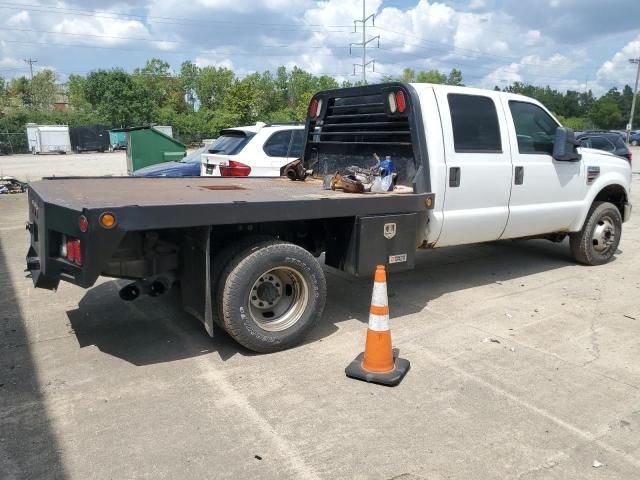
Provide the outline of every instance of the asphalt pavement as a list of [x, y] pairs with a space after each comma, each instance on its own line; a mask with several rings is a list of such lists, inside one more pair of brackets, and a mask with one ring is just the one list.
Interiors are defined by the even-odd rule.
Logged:
[[[0, 195], [0, 479], [180, 479], [185, 478], [260, 479], [631, 479], [640, 478], [640, 232], [638, 214], [625, 226], [619, 250], [613, 262], [599, 267], [578, 266], [570, 259], [568, 245], [542, 241], [508, 241], [419, 252], [416, 270], [389, 276], [392, 340], [413, 366], [401, 385], [391, 389], [345, 378], [344, 367], [363, 349], [372, 281], [356, 280], [327, 268], [329, 299], [321, 321], [301, 347], [262, 356], [244, 350], [223, 333], [210, 340], [199, 322], [180, 310], [177, 291], [159, 299], [143, 298], [126, 304], [116, 294], [123, 283], [105, 278], [89, 291], [62, 282], [57, 293], [34, 289], [25, 271], [27, 201], [25, 195]], [[640, 205], [640, 174], [634, 175], [633, 204]]]

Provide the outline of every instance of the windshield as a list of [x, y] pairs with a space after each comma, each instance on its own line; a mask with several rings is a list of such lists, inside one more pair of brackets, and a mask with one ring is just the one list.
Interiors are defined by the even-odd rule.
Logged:
[[183, 158], [178, 161], [181, 163], [200, 163], [201, 154], [205, 152], [208, 147], [209, 146], [205, 146], [198, 149]]
[[230, 155], [238, 154], [242, 150], [249, 140], [254, 134], [250, 132], [245, 132], [237, 130], [239, 131], [224, 131], [222, 135], [215, 140], [208, 148], [208, 153], [220, 153]]

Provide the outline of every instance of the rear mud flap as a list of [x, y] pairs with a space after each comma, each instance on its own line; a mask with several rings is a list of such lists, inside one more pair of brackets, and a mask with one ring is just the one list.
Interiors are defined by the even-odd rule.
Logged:
[[183, 309], [201, 321], [210, 337], [214, 337], [214, 331], [212, 311], [211, 284], [211, 227], [204, 227], [190, 229], [184, 240], [182, 248], [182, 263], [181, 290]]

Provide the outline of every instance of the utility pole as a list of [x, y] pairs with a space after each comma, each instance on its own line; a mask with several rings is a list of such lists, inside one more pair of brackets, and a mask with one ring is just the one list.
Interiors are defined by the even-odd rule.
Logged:
[[629, 59], [630, 63], [637, 65], [637, 70], [636, 74], [635, 85], [632, 103], [629, 121], [627, 125], [627, 131], [626, 140], [628, 144], [630, 140], [630, 136], [633, 124], [633, 121], [635, 110], [636, 101], [638, 92], [638, 85], [640, 77], [640, 58], [635, 58], [633, 59]]
[[362, 42], [358, 43], [351, 43], [349, 48], [351, 53], [353, 46], [362, 48], [362, 64], [353, 64], [354, 76], [356, 72], [356, 67], [360, 66], [362, 69], [362, 80], [363, 84], [366, 84], [366, 68], [369, 64], [373, 64], [373, 71], [375, 71], [375, 58], [367, 62], [366, 51], [367, 45], [377, 39], [377, 47], [379, 47], [380, 36], [378, 35], [369, 39], [366, 39], [366, 26], [368, 21], [372, 19], [372, 25], [375, 26], [375, 13], [374, 13], [366, 17], [366, 0], [362, 0], [362, 5], [363, 7], [362, 20], [354, 20], [354, 33], [357, 33], [357, 24], [362, 23]]
[[24, 62], [29, 64], [30, 70], [30, 77], [32, 81], [33, 79], [33, 64], [38, 62], [37, 61], [37, 60], [29, 58], [30, 59], [25, 59]]

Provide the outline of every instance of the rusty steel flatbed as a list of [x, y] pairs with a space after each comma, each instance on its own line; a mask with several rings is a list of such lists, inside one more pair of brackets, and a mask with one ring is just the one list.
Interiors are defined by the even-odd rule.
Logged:
[[156, 228], [174, 228], [204, 225], [216, 225], [297, 220], [425, 211], [425, 201], [429, 194], [418, 194], [403, 192], [351, 194], [338, 191], [323, 190], [321, 181], [316, 179], [295, 182], [284, 178], [230, 178], [208, 177], [165, 178], [114, 177], [75, 177], [71, 178], [51, 178], [32, 183], [30, 187], [32, 196], [36, 196], [45, 205], [93, 214], [104, 211], [116, 211], [121, 222], [118, 227], [128, 230], [140, 230]]

